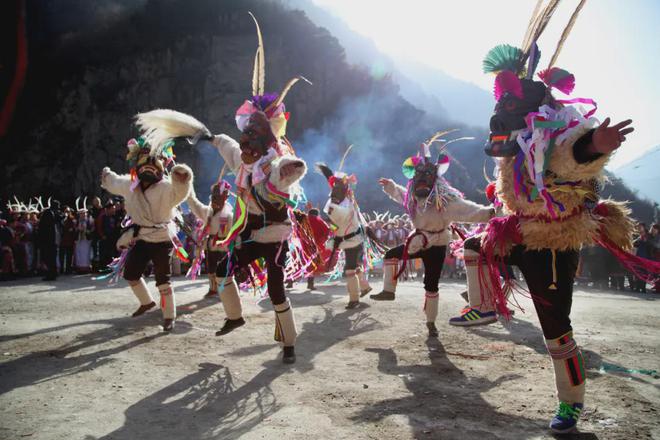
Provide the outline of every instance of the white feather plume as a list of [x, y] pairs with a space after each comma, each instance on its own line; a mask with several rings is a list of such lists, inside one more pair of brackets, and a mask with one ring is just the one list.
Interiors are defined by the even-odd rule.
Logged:
[[167, 140], [178, 137], [182, 137], [197, 138], [201, 136], [211, 136], [211, 133], [206, 126], [192, 116], [172, 110], [166, 109], [157, 109], [144, 113], [140, 113], [136, 115], [136, 124], [142, 132], [142, 135], [152, 148], [152, 153], [160, 152], [163, 145]]

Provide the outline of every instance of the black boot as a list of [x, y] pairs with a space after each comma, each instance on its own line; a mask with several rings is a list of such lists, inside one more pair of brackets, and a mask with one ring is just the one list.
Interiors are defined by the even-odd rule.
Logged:
[[225, 335], [238, 328], [245, 324], [245, 320], [241, 317], [233, 320], [226, 318], [223, 326], [220, 330], [215, 333], [216, 336], [220, 336]]
[[359, 307], [360, 303], [359, 301], [349, 301], [346, 307], [344, 308], [349, 309], [353, 309]]
[[136, 317], [141, 315], [145, 313], [156, 305], [153, 301], [148, 304], [144, 305], [140, 305], [138, 309], [132, 314], [132, 317]]
[[314, 290], [315, 288], [314, 283], [314, 279], [312, 278], [308, 278], [307, 283], [307, 289], [310, 290]]
[[294, 347], [292, 346], [284, 346], [283, 349], [283, 355], [282, 359], [283, 363], [287, 364], [291, 364], [295, 363], [296, 359]]
[[174, 326], [174, 320], [169, 318], [165, 318], [167, 319], [164, 319], [162, 327], [163, 327], [163, 331], [168, 332], [172, 331]]
[[395, 293], [386, 291], [379, 292], [381, 293], [370, 295], [371, 299], [379, 301], [393, 301], [395, 298]]

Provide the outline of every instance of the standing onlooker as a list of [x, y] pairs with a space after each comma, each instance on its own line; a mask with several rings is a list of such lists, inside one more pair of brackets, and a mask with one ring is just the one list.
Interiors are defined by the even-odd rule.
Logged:
[[68, 206], [64, 208], [64, 219], [62, 223], [62, 231], [59, 250], [60, 272], [62, 274], [72, 274], [72, 264], [74, 247], [77, 234], [76, 227], [76, 221], [74, 213]]
[[39, 222], [39, 245], [41, 253], [41, 258], [47, 269], [46, 276], [42, 279], [45, 281], [51, 281], [57, 279], [57, 265], [56, 261], [57, 253], [57, 242], [59, 237], [60, 219], [60, 211], [59, 213], [60, 204], [58, 200], [53, 200], [49, 208], [43, 212]]
[[[651, 240], [644, 223], [640, 222], [637, 230], [639, 237], [634, 241], [635, 253], [638, 257], [649, 259], [653, 259]], [[638, 291], [646, 294], [646, 282], [634, 276], [632, 285], [633, 291]]]
[[92, 270], [96, 272], [99, 268], [100, 256], [100, 241], [99, 228], [96, 223], [103, 209], [100, 197], [94, 197], [92, 200], [92, 205], [89, 210], [89, 217], [94, 227], [90, 236], [92, 253], [91, 260]]
[[87, 210], [84, 208], [78, 212], [78, 221], [76, 229], [76, 238], [74, 260], [74, 268], [77, 273], [87, 273], [91, 271], [91, 238], [94, 231], [94, 222], [89, 218]]
[[13, 251], [11, 246], [14, 240], [14, 235], [12, 230], [8, 225], [5, 219], [0, 218], [0, 280], [4, 280], [13, 279], [15, 273], [15, 269], [13, 255]]
[[116, 255], [116, 242], [118, 237], [118, 233], [120, 229], [115, 216], [116, 212], [115, 206], [113, 200], [108, 200], [106, 203], [103, 211], [97, 220], [97, 230], [100, 236], [100, 270], [108, 266]]

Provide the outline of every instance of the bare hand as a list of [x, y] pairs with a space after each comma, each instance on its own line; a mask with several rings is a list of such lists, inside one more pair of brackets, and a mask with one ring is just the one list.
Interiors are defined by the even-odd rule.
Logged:
[[380, 178], [378, 181], [378, 182], [381, 186], [386, 187], [395, 185], [395, 183], [392, 179], [384, 178]]
[[280, 177], [283, 178], [289, 177], [295, 173], [297, 168], [301, 168], [303, 165], [303, 163], [299, 161], [294, 161], [296, 162], [291, 162], [284, 165], [282, 167], [280, 170]]
[[592, 152], [603, 154], [608, 154], [620, 147], [621, 143], [626, 140], [626, 135], [634, 131], [633, 127], [624, 128], [632, 123], [631, 119], [626, 120], [610, 127], [610, 118], [608, 117], [594, 132], [592, 138]]
[[186, 183], [190, 178], [190, 174], [187, 171], [183, 170], [176, 170], [172, 172], [172, 178], [178, 182], [182, 183]]

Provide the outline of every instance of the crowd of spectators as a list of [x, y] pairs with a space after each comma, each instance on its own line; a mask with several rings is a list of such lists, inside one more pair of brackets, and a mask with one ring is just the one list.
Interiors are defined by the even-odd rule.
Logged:
[[[122, 199], [109, 199], [103, 204], [99, 197], [93, 197], [89, 206], [78, 206], [79, 198], [74, 207], [60, 204], [56, 199], [45, 204], [2, 203], [0, 213], [0, 280], [42, 275], [45, 280], [55, 280], [59, 274], [73, 274], [106, 272], [109, 263], [117, 256], [116, 242], [120, 235], [125, 212]], [[578, 284], [585, 287], [643, 292], [648, 291], [646, 283], [625, 270], [621, 265], [608, 251], [597, 246], [582, 248], [576, 280]], [[414, 228], [407, 215], [395, 216], [375, 212], [365, 216], [369, 227], [380, 242], [388, 248], [404, 245], [407, 238]], [[643, 223], [639, 223], [633, 252], [638, 256], [660, 262], [660, 224], [656, 223], [649, 228]], [[179, 237], [188, 254], [193, 256], [200, 251], [192, 237], [198, 220], [191, 214], [183, 214]], [[455, 255], [448, 249], [443, 268], [443, 278], [465, 278], [465, 267], [459, 251]], [[423, 264], [421, 260], [414, 260], [409, 262], [403, 274], [404, 279], [421, 277], [423, 273]], [[172, 264], [172, 275], [182, 275], [189, 266], [173, 257]], [[658, 283], [650, 287], [656, 292], [660, 291]], [[374, 274], [379, 272], [377, 267]]]
[[41, 203], [3, 203], [0, 213], [0, 279], [7, 279], [43, 275], [45, 280], [54, 280], [60, 274], [100, 272], [106, 270], [107, 266], [117, 255], [116, 242], [121, 230], [121, 223], [125, 213], [122, 200], [110, 199], [103, 205], [100, 198], [94, 196], [90, 206], [75, 206], [62, 205], [56, 200], [50, 200], [45, 206]]

